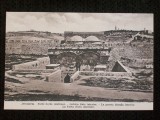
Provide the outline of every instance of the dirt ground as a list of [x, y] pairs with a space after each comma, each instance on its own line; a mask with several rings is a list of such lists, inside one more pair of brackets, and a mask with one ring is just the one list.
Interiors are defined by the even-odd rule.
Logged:
[[[45, 79], [34, 76], [30, 75], [27, 75], [27, 77], [21, 76], [20, 75], [10, 76], [6, 71], [5, 75], [7, 80], [5, 82], [5, 100], [17, 100], [15, 101], [24, 100], [35, 100], [33, 101], [42, 100], [50, 100], [55, 101], [53, 100], [80, 101], [86, 100], [91, 101], [113, 101], [111, 102], [118, 101], [123, 101], [127, 102], [138, 101], [152, 102], [153, 100], [153, 92], [133, 91], [126, 90], [120, 89], [115, 89], [102, 87], [96, 86], [90, 86], [82, 85], [87, 82], [83, 79], [90, 80], [86, 77], [80, 78], [80, 79], [72, 83], [62, 83], [46, 82]], [[17, 80], [16, 82], [14, 81]], [[26, 96], [28, 97], [23, 97]]]

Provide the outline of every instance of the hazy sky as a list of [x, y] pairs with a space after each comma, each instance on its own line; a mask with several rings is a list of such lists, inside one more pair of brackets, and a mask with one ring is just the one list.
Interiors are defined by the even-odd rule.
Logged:
[[87, 32], [100, 31], [111, 30], [115, 29], [115, 25], [116, 26], [120, 29], [137, 30], [142, 30], [145, 28], [149, 30], [153, 31], [153, 14], [136, 14], [116, 13], [69, 13], [43, 12], [7, 12], [6, 17], [6, 31], [19, 31], [32, 30], [30, 29], [41, 31], [47, 31], [54, 32], [58, 33], [58, 32], [62, 33], [65, 31], [89, 31]]

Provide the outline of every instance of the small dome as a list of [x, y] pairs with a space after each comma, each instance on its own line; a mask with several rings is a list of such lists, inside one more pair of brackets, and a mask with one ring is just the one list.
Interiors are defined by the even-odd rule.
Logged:
[[75, 36], [71, 37], [68, 41], [76, 41], [74, 42], [79, 41], [77, 42], [81, 41], [84, 41], [84, 39], [80, 36]]
[[100, 41], [97, 37], [93, 36], [90, 36], [85, 39], [87, 41], [92, 41], [97, 42], [95, 41]]

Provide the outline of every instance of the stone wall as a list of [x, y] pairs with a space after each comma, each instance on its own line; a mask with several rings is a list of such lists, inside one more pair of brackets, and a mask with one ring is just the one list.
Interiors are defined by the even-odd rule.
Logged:
[[125, 58], [136, 59], [153, 59], [153, 46], [152, 44], [146, 45], [148, 44], [143, 44], [140, 46], [141, 45], [137, 46], [139, 45], [133, 46], [124, 46], [116, 47], [114, 50], [115, 53], [116, 51], [119, 55], [120, 56]]
[[114, 76], [123, 77], [128, 76], [126, 77], [132, 76], [132, 74], [127, 67], [123, 65], [120, 61], [117, 61], [114, 66], [112, 70], [112, 72], [105, 72], [97, 71], [99, 72], [91, 71], [81, 71], [80, 70], [79, 75], [90, 76], [98, 76], [96, 77], [103, 76]]
[[48, 48], [51, 47], [58, 45], [61, 43], [61, 38], [55, 37], [47, 38], [41, 37], [25, 36], [13, 36], [15, 37], [11, 36], [13, 37], [6, 37], [5, 49], [5, 53], [8, 54], [38, 54], [36, 55], [43, 54], [47, 54], [48, 52]]
[[21, 70], [23, 69], [19, 70], [16, 70], [16, 72], [21, 72], [30, 73], [34, 72], [39, 73], [48, 73], [46, 74], [54, 72], [56, 70], [52, 69], [27, 69], [29, 70], [25, 69]]
[[54, 82], [61, 83], [62, 82], [61, 79], [61, 70], [56, 70], [56, 71], [46, 76], [46, 81], [50, 82]]
[[50, 60], [49, 57], [42, 57], [44, 58], [39, 58], [35, 61], [23, 63], [21, 64], [13, 65], [12, 68], [13, 71], [18, 70], [36, 70], [45, 69], [45, 66], [49, 64], [50, 64]]
[[113, 76], [118, 77], [129, 77], [133, 74], [132, 73], [124, 72], [102, 72], [88, 71], [84, 71], [86, 72], [80, 71], [79, 74], [81, 76], [89, 76], [93, 77], [91, 76], [98, 77], [112, 77], [110, 76], [115, 77]]
[[125, 66], [132, 67], [143, 68], [147, 66], [145, 65], [153, 65], [153, 59], [134, 59], [124, 58], [120, 60]]
[[78, 71], [74, 73], [71, 77], [70, 81], [73, 82], [74, 82], [79, 75], [79, 71]]

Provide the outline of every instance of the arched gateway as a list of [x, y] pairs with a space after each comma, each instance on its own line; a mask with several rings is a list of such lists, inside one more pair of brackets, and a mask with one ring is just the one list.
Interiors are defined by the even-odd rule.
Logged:
[[48, 54], [50, 58], [50, 63], [53, 64], [57, 64], [66, 65], [72, 63], [76, 63], [77, 65], [78, 66], [83, 64], [86, 65], [94, 65], [98, 63], [105, 64], [108, 60], [109, 55], [110, 51], [111, 48], [105, 47], [107, 48], [92, 48], [86, 47], [88, 48], [82, 48], [84, 47], [80, 48], [72, 49], [72, 47], [68, 48], [63, 48], [59, 47], [58, 49], [56, 48], [52, 48], [48, 49]]
[[111, 48], [103, 48], [105, 47], [96, 48], [83, 46], [81, 47], [57, 47], [48, 49], [48, 54], [50, 58], [50, 64], [60, 64], [61, 70], [61, 80], [65, 83], [69, 83], [71, 79], [70, 76], [72, 76], [76, 71], [80, 71], [85, 69], [86, 70], [91, 70], [98, 64], [103, 64], [107, 63], [109, 55], [110, 49]]
[[68, 73], [67, 74], [64, 79], [64, 83], [70, 83], [70, 77]]

